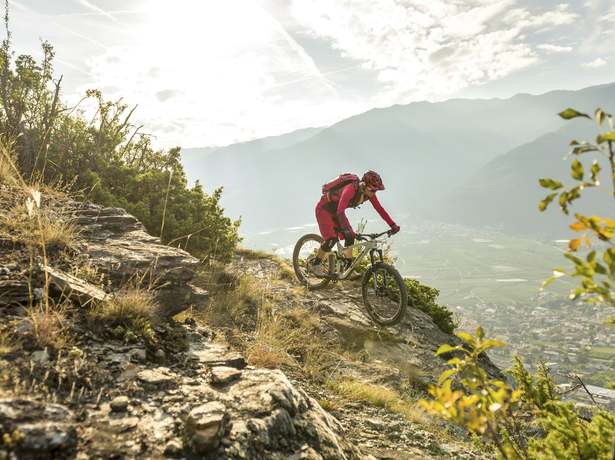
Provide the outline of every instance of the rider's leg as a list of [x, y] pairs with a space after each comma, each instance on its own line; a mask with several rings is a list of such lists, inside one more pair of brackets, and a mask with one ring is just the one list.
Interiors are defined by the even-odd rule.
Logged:
[[344, 238], [344, 245], [343, 256], [347, 259], [351, 260], [353, 257], [353, 250], [352, 246], [354, 245], [355, 240], [354, 236], [351, 236], [345, 233]]
[[328, 252], [330, 252], [337, 240], [336, 224], [334, 216], [325, 209], [326, 201], [321, 200], [317, 205], [315, 210], [316, 218], [319, 227], [320, 233], [324, 241], [321, 245], [317, 253], [318, 260], [325, 261]]
[[318, 248], [317, 256], [320, 260], [324, 262], [327, 256], [327, 253], [331, 251], [337, 240], [336, 236], [326, 239], [321, 245], [319, 249]]

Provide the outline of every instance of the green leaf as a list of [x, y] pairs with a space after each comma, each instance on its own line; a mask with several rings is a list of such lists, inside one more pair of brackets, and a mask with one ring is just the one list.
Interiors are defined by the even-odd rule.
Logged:
[[567, 192], [562, 192], [559, 197], [559, 203], [562, 210], [565, 214], [569, 213], [567, 205], [569, 200], [570, 194]]
[[593, 183], [597, 185], [598, 185], [597, 176], [600, 171], [601, 171], [601, 167], [597, 161], [594, 161], [591, 167], [591, 178]]
[[507, 344], [506, 343], [502, 341], [495, 339], [487, 339], [482, 343], [482, 347], [486, 350], [491, 349], [489, 348], [503, 347]]
[[474, 337], [470, 334], [466, 332], [457, 332], [456, 334], [461, 340], [467, 344], [472, 346], [473, 347], [475, 346], [475, 342]]
[[607, 270], [603, 265], [598, 262], [596, 262], [595, 265], [594, 270], [595, 268], [596, 273], [598, 273], [602, 275], [606, 275], [607, 274]]
[[540, 180], [539, 178], [539, 183], [543, 188], [547, 188], [553, 190], [557, 190], [563, 187], [563, 185], [561, 182], [548, 178], [541, 178]]
[[592, 118], [588, 115], [577, 111], [577, 110], [570, 108], [568, 108], [558, 114], [560, 117], [566, 120], [572, 119], [574, 118], [581, 117]]
[[444, 371], [443, 371], [438, 378], [438, 383], [441, 385], [447, 380], [457, 373], [457, 369], [448, 369]]
[[572, 151], [573, 155], [578, 155], [589, 152], [595, 151], [599, 151], [598, 147], [592, 144], [586, 143], [575, 147]]
[[578, 160], [576, 159], [572, 161], [571, 168], [571, 177], [576, 180], [581, 181], [583, 180], [584, 174], [584, 169], [582, 163]]
[[564, 253], [563, 256], [567, 258], [573, 262], [577, 267], [585, 265], [584, 264], [584, 262], [582, 260], [575, 256], [569, 253]]
[[539, 204], [539, 211], [542, 212], [546, 210], [548, 206], [558, 194], [557, 192], [550, 194], [542, 200]]
[[543, 289], [549, 285], [556, 280], [566, 275], [566, 273], [564, 269], [560, 268], [555, 268], [553, 271], [553, 276], [550, 277], [543, 281], [541, 285], [541, 289]]
[[443, 354], [458, 350], [459, 348], [460, 347], [455, 347], [448, 344], [444, 344], [440, 346], [436, 352], [436, 355], [439, 356]]
[[598, 126], [599, 127], [601, 126], [605, 118], [606, 114], [601, 108], [597, 108], [595, 112], [595, 119]]
[[615, 141], [615, 131], [609, 131], [599, 135], [596, 140], [598, 144], [601, 144], [608, 141]]

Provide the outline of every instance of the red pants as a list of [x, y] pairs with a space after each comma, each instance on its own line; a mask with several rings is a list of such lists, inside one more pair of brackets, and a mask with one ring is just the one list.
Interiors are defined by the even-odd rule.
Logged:
[[317, 203], [315, 211], [316, 218], [321, 235], [325, 241], [332, 238], [338, 238], [342, 240], [344, 239], [344, 234], [336, 232], [336, 228], [340, 228], [340, 224], [336, 215], [324, 208], [324, 206], [328, 201], [323, 198]]

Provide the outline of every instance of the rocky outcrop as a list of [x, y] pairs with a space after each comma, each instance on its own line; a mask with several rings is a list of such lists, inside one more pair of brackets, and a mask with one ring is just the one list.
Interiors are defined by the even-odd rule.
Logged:
[[162, 307], [161, 316], [170, 317], [182, 311], [191, 305], [201, 305], [206, 298], [206, 292], [190, 284], [199, 265], [199, 260], [180, 249], [161, 244], [159, 238], [149, 235], [141, 223], [133, 216], [118, 208], [104, 208], [93, 204], [77, 205], [72, 211], [73, 219], [79, 225], [83, 252], [87, 254], [92, 264], [103, 272], [115, 288], [139, 277], [154, 288], [159, 302]]
[[[54, 292], [68, 296], [83, 304], [89, 299], [101, 300], [106, 295], [101, 289], [68, 273], [76, 265], [85, 263], [105, 277], [108, 283], [107, 290], [114, 290], [128, 283], [140, 284], [155, 291], [160, 309], [157, 313], [163, 317], [171, 317], [192, 305], [199, 306], [205, 302], [208, 293], [190, 284], [199, 265], [199, 260], [182, 250], [162, 244], [159, 239], [148, 234], [142, 224], [133, 216], [119, 208], [107, 208], [89, 203], [82, 203], [59, 197], [44, 197], [42, 206], [49, 211], [76, 225], [76, 241], [72, 248], [69, 260], [51, 260], [48, 267], [44, 267], [39, 259], [31, 261], [30, 257], [22, 247], [8, 240], [0, 241], [0, 308], [12, 306], [40, 300], [45, 280], [44, 270]], [[0, 210], [16, 204], [0, 199]], [[5, 198], [11, 196], [7, 187], [0, 185], [1, 192], [6, 192]]]
[[[171, 457], [209, 459], [328, 459], [332, 460], [370, 458], [362, 454], [346, 440], [342, 426], [313, 399], [292, 384], [281, 371], [253, 368], [238, 360], [235, 352], [226, 352], [223, 346], [212, 341], [211, 331], [189, 322], [183, 326], [190, 346], [184, 351], [170, 354], [165, 362], [159, 363], [143, 360], [137, 347], [89, 341], [82, 348], [83, 358], [108, 374], [107, 382], [101, 389], [102, 397], [100, 402], [94, 397], [76, 404], [78, 414], [59, 404], [43, 404], [33, 400], [15, 399], [0, 400], [0, 432], [11, 435], [14, 442], [11, 447], [0, 444], [0, 454], [16, 453], [18, 459], [59, 458], [74, 458], [78, 451], [82, 458], [120, 458], [131, 459]], [[57, 362], [52, 359], [37, 364], [41, 373], [56, 366]], [[210, 360], [212, 355], [218, 355], [215, 365]]]
[[78, 440], [72, 412], [62, 405], [56, 404], [48, 404], [26, 399], [0, 399], [0, 458], [4, 458], [2, 453], [15, 455], [7, 458], [30, 459], [59, 459], [70, 458], [75, 454]]

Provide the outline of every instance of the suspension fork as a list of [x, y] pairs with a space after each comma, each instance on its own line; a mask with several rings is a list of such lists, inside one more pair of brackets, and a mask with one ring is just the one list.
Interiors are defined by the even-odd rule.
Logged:
[[[377, 262], [376, 259], [377, 257], [379, 262], [384, 262], [383, 251], [380, 249], [371, 249], [370, 252], [370, 260], [372, 267], [372, 269]], [[374, 281], [373, 279], [374, 289], [377, 295], [378, 293], [378, 286], [377, 273], [373, 270], [374, 276]], [[387, 273], [388, 272], [384, 271], [383, 276], [383, 287], [386, 288], [387, 284]]]

